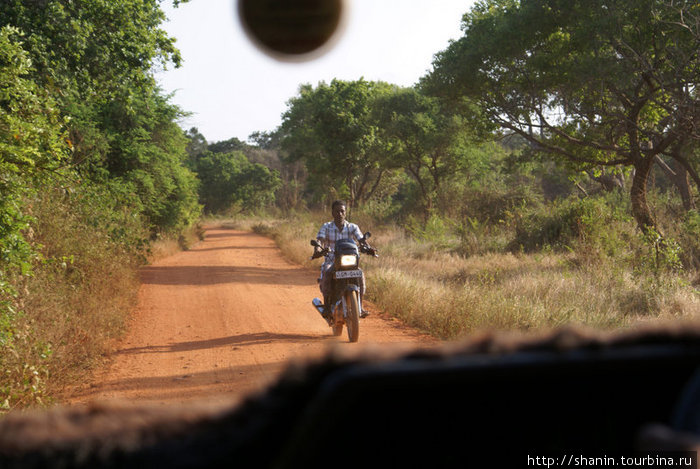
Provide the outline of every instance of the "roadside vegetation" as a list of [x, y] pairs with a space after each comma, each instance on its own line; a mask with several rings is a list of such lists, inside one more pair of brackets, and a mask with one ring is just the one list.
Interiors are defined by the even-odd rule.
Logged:
[[[489, 329], [528, 330], [574, 324], [603, 329], [621, 328], [649, 321], [694, 319], [700, 314], [700, 279], [691, 259], [682, 253], [698, 248], [697, 236], [687, 247], [668, 240], [662, 247], [658, 238], [650, 239], [637, 230], [630, 215], [607, 216], [623, 197], [621, 193], [589, 198], [575, 197], [525, 210], [526, 223], [518, 219], [500, 222], [495, 226], [471, 224], [465, 228], [452, 219], [432, 217], [422, 229], [407, 229], [406, 225], [378, 219], [358, 210], [348, 216], [364, 230], [372, 232], [371, 244], [381, 250], [379, 259], [365, 257], [362, 264], [368, 279], [368, 298], [381, 311], [442, 339], [456, 339], [472, 332]], [[287, 258], [316, 269], [320, 261], [309, 261], [310, 243], [321, 223], [330, 219], [327, 212], [272, 219], [254, 218], [230, 222], [230, 227], [247, 228], [274, 238]]]
[[290, 98], [278, 129], [212, 143], [195, 128], [184, 130], [177, 124], [187, 112], [173, 105], [155, 83], [154, 69], [180, 66], [180, 53], [160, 26], [165, 18], [156, 0], [19, 1], [10, 0], [0, 13], [0, 410], [50, 403], [60, 387], [84, 379], [122, 331], [138, 287], [138, 270], [148, 259], [193, 244], [202, 216], [272, 236], [290, 259], [309, 266], [310, 240], [329, 215], [332, 200], [347, 200], [350, 219], [371, 232], [382, 257], [365, 261], [371, 301], [383, 311], [444, 339], [454, 339], [479, 329], [532, 329], [572, 323], [604, 328], [627, 327], [640, 321], [695, 319], [700, 312], [700, 132], [700, 55], [700, 11], [696, 2], [655, 0], [546, 1], [480, 0], [463, 16], [464, 36], [436, 54], [432, 69], [412, 88], [361, 79], [301, 84], [298, 93]]
[[700, 151], [699, 78], [700, 10], [695, 2], [607, 0], [580, 5], [565, 1], [482, 0], [463, 16], [464, 36], [436, 54], [432, 70], [413, 87], [404, 88], [381, 82], [335, 80], [302, 86], [290, 102], [277, 131], [255, 136], [263, 148], [276, 150], [282, 163], [282, 189], [296, 204], [278, 198], [278, 207], [293, 214], [288, 220], [257, 228], [272, 232], [290, 256], [308, 252], [308, 241], [325, 215], [304, 226], [303, 207], [327, 212], [332, 199], [346, 199], [359, 226], [376, 232], [374, 242], [385, 255], [378, 261], [369, 260], [370, 297], [383, 309], [442, 338], [453, 338], [481, 328], [526, 329], [576, 323], [606, 328], [627, 326], [641, 320], [693, 318], [699, 313], [700, 238], [698, 200]]
[[98, 364], [111, 339], [119, 335], [136, 294], [138, 284], [137, 267], [145, 261], [154, 240], [179, 237], [194, 226], [201, 212], [195, 174], [185, 166], [187, 138], [176, 122], [183, 115], [154, 84], [153, 66], [177, 66], [181, 60], [172, 42], [158, 26], [165, 18], [155, 2], [136, 0], [66, 2], [50, 0], [43, 2], [6, 1], [0, 11], [0, 366], [0, 409], [7, 410], [28, 405], [47, 404], [62, 386], [84, 380], [90, 368]]

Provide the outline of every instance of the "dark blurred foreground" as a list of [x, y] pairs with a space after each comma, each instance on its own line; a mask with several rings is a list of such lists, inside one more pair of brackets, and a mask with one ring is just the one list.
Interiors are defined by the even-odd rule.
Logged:
[[580, 455], [588, 457], [611, 455], [633, 456], [637, 450], [698, 450], [700, 437], [694, 434], [700, 427], [700, 393], [693, 377], [700, 362], [700, 328], [679, 325], [613, 334], [565, 329], [540, 337], [488, 334], [463, 343], [396, 356], [380, 351], [353, 358], [334, 353], [315, 363], [291, 367], [276, 384], [237, 407], [222, 412], [194, 406], [190, 408], [132, 407], [109, 404], [10, 415], [0, 422], [0, 468], [227, 467], [337, 467], [388, 464], [392, 467], [527, 467], [529, 457]]

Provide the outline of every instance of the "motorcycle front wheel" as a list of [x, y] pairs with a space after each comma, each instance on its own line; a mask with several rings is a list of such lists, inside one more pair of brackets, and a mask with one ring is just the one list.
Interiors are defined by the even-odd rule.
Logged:
[[346, 294], [347, 314], [346, 321], [348, 336], [350, 342], [357, 342], [359, 338], [359, 308], [358, 291], [348, 291]]
[[344, 322], [342, 318], [342, 307], [337, 304], [333, 311], [333, 323], [331, 326], [333, 336], [339, 336], [342, 334]]

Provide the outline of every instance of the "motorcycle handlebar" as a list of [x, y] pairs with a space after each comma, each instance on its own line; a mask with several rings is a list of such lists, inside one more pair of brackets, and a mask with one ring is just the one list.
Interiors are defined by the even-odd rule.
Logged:
[[314, 250], [313, 254], [310, 258], [310, 260], [325, 256], [330, 251], [329, 248], [321, 248], [320, 242], [319, 244], [317, 240], [311, 240], [311, 245], [314, 246]]
[[365, 239], [361, 240], [360, 248], [360, 252], [370, 255], [374, 257], [379, 257], [376, 248], [372, 248], [366, 241], [366, 237]]

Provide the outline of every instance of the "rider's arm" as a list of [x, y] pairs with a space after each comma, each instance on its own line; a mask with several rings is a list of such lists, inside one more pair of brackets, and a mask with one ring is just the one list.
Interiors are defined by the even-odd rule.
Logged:
[[358, 241], [363, 238], [363, 235], [358, 225], [353, 223], [354, 231], [352, 234], [353, 238], [354, 236], [357, 242]]
[[327, 239], [327, 228], [325, 223], [324, 223], [319, 230], [318, 235], [317, 233], [316, 239], [320, 242], [322, 246], [325, 246], [326, 244], [325, 240]]
[[329, 226], [332, 222], [328, 223], [324, 223], [321, 227], [316, 237], [319, 242], [323, 248], [330, 249], [329, 235], [328, 231], [330, 228]]

